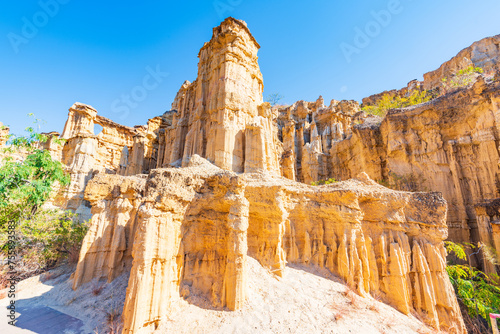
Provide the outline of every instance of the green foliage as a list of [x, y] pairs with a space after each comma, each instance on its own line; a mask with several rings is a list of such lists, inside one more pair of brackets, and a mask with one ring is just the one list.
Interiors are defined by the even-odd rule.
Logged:
[[[76, 262], [78, 258], [80, 246], [88, 229], [88, 223], [79, 221], [77, 215], [69, 211], [65, 211], [54, 209], [49, 209], [45, 210], [41, 209], [27, 219], [23, 219], [19, 221], [16, 227], [16, 238], [14, 247], [26, 266], [28, 262], [32, 272], [36, 273], [50, 267], [59, 260], [68, 257], [70, 262]], [[3, 228], [0, 234], [0, 250], [7, 253], [7, 231]]]
[[48, 152], [44, 150], [36, 149], [28, 154], [24, 160], [20, 161], [14, 161], [8, 158], [0, 168], [0, 216], [4, 213], [10, 213], [6, 218], [9, 220], [16, 220], [16, 216], [11, 209], [15, 207], [18, 214], [22, 216], [28, 213], [35, 213], [38, 208], [49, 198], [53, 185], [56, 181], [63, 185], [69, 184], [69, 178], [65, 173], [61, 163], [53, 160]]
[[402, 108], [411, 106], [426, 102], [432, 99], [432, 96], [426, 91], [421, 91], [413, 90], [410, 95], [404, 96], [400, 96], [398, 95], [392, 96], [388, 94], [384, 94], [380, 100], [376, 104], [372, 106], [366, 106], [361, 109], [369, 114], [384, 117], [390, 109]]
[[46, 137], [36, 132], [32, 127], [26, 128], [27, 136], [20, 136], [10, 135], [9, 141], [10, 145], [5, 151], [6, 155], [0, 167], [0, 227], [8, 221], [17, 221], [35, 213], [49, 198], [53, 186], [57, 183], [63, 186], [69, 184], [69, 176], [65, 173], [63, 165], [58, 161], [52, 159], [49, 152], [40, 148], [40, 142], [47, 141]]
[[271, 104], [271, 106], [275, 106], [278, 105], [279, 101], [283, 99], [284, 97], [284, 96], [278, 93], [272, 93], [274, 94], [270, 94], [265, 100], [265, 102], [267, 102]]
[[442, 85], [445, 93], [446, 93], [456, 88], [465, 87], [474, 82], [477, 75], [483, 73], [483, 69], [480, 67], [475, 67], [471, 65], [466, 68], [462, 69], [455, 73], [451, 76], [442, 78]]
[[[43, 149], [41, 143], [47, 140], [46, 136], [40, 134], [32, 127], [27, 127], [25, 136], [9, 135], [8, 148], [4, 151], [5, 156], [0, 164], [0, 252], [5, 254], [9, 249], [15, 249], [19, 264], [18, 273], [21, 278], [36, 274], [52, 265], [58, 260], [67, 256], [72, 260], [78, 257], [80, 245], [88, 227], [86, 223], [80, 223], [75, 214], [61, 210], [47, 209], [43, 207], [50, 197], [55, 187], [68, 185], [70, 180], [69, 176], [60, 162], [53, 159], [48, 151]], [[15, 239], [8, 242], [9, 223], [14, 223]], [[63, 144], [61, 140], [53, 139], [56, 143]], [[34, 124], [41, 122], [35, 118]]]
[[[472, 318], [476, 318], [480, 317], [485, 320], [476, 323], [480, 325], [485, 321], [489, 323], [489, 313], [500, 313], [500, 290], [499, 285], [500, 281], [498, 275], [492, 274], [489, 275], [469, 265], [453, 264], [449, 263], [446, 268], [451, 282], [454, 287], [457, 297], [467, 309], [467, 315]], [[469, 257], [464, 246], [453, 242], [446, 242], [445, 246], [448, 252], [455, 255], [462, 260], [467, 260]], [[478, 246], [467, 244], [472, 250], [477, 249], [477, 253], [485, 247], [481, 244]]]
[[338, 181], [333, 178], [329, 178], [328, 180], [322, 180], [310, 183], [312, 184], [310, 185], [316, 186], [321, 185], [325, 185], [332, 184], [338, 182]]
[[454, 243], [455, 242], [445, 241], [445, 247], [448, 253], [451, 253], [455, 255], [458, 259], [463, 260], [467, 260], [467, 255], [466, 255], [464, 247], [462, 245]]

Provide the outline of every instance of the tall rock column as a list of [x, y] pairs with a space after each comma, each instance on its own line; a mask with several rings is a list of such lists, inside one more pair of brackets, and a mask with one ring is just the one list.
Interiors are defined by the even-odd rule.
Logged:
[[[277, 148], [277, 134], [273, 126], [273, 118], [269, 112], [259, 110], [259, 106], [263, 104], [263, 81], [258, 62], [257, 52], [260, 47], [243, 21], [228, 18], [214, 29], [212, 39], [202, 47], [199, 54], [198, 77], [193, 83], [187, 81], [183, 83], [172, 105], [172, 113], [175, 112], [170, 125], [165, 128], [165, 144], [161, 148], [164, 152], [159, 154], [162, 158], [162, 165], [173, 164], [187, 165], [191, 156], [198, 154], [223, 169], [238, 172], [244, 172], [247, 165], [252, 169], [258, 169], [280, 174]], [[250, 149], [250, 160], [263, 160], [246, 163]], [[247, 136], [254, 138], [257, 142], [248, 141]], [[260, 116], [264, 119], [255, 119]]]
[[249, 202], [244, 196], [244, 188], [240, 185], [236, 185], [232, 190], [229, 200], [231, 204], [227, 224], [229, 229], [228, 238], [228, 248], [224, 285], [223, 296], [226, 306], [231, 310], [241, 309], [246, 298], [247, 282], [247, 262], [246, 258], [247, 254], [247, 231], [249, 224]]
[[[475, 210], [477, 221], [479, 241], [490, 249], [482, 251], [484, 271], [489, 274], [493, 273], [497, 274], [497, 266], [488, 259], [492, 255], [500, 259], [500, 198], [489, 201], [486, 201], [475, 206]], [[487, 254], [491, 252], [495, 254]]]
[[53, 203], [66, 209], [70, 209], [81, 215], [82, 220], [91, 218], [90, 204], [84, 200], [84, 191], [87, 184], [91, 177], [95, 167], [97, 152], [97, 139], [94, 135], [93, 131], [94, 127], [94, 121], [98, 111], [88, 105], [76, 103], [69, 110], [68, 118], [61, 138], [67, 140], [62, 149], [61, 156], [61, 161], [65, 164], [70, 175], [70, 183], [68, 187], [61, 190]]
[[126, 175], [131, 175], [140, 174], [143, 172], [143, 168], [145, 148], [145, 141], [146, 135], [139, 133], [134, 136], [134, 142], [131, 153], [129, 157], [128, 164], [126, 171]]

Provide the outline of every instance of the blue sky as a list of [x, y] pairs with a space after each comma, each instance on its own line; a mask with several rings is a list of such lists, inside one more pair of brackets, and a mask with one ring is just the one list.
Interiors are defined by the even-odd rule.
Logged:
[[[289, 103], [302, 99], [312, 101], [322, 94], [327, 102], [333, 98], [360, 100], [364, 97], [385, 90], [404, 87], [411, 79], [422, 79], [423, 73], [433, 70], [476, 40], [500, 33], [500, 1], [487, 0], [474, 2], [461, 0], [318, 1], [244, 0], [166, 1], [26, 0], [3, 2], [0, 15], [0, 121], [11, 127], [13, 133], [20, 133], [31, 123], [25, 114], [32, 113], [46, 122], [41, 131], [62, 131], [69, 107], [76, 101], [92, 105], [101, 115], [126, 125], [146, 124], [147, 119], [161, 114], [169, 109], [175, 95], [184, 80], [193, 81], [196, 77], [199, 48], [211, 38], [212, 29], [228, 16], [244, 20], [261, 46], [259, 62], [264, 78], [264, 96], [277, 92], [285, 96], [284, 102]], [[146, 76], [151, 72], [157, 72], [155, 78]]]

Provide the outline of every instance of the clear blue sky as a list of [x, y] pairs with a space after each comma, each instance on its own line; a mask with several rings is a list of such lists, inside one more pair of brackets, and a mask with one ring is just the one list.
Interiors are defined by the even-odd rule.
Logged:
[[[434, 69], [476, 40], [500, 33], [500, 1], [429, 0], [303, 1], [265, 0], [141, 1], [52, 0], [26, 1], [3, 1], [0, 16], [0, 121], [11, 126], [13, 133], [21, 133], [30, 122], [25, 115], [31, 112], [47, 122], [41, 131], [62, 131], [69, 107], [76, 101], [92, 105], [99, 114], [126, 125], [146, 124], [147, 119], [161, 114], [169, 109], [175, 95], [184, 80], [194, 81], [197, 71], [197, 55], [204, 42], [211, 38], [212, 29], [228, 16], [244, 20], [261, 46], [259, 61], [264, 78], [265, 95], [278, 92], [285, 96], [284, 102], [289, 103], [302, 99], [313, 101], [321, 94], [328, 103], [331, 98], [360, 100], [364, 97], [384, 90], [403, 87], [412, 79], [422, 79], [423, 73]], [[162, 73], [156, 82], [149, 80], [144, 87], [143, 79], [158, 68]], [[381, 15], [377, 26], [373, 13], [391, 9], [391, 18]], [[371, 32], [367, 40], [355, 40], [358, 29]], [[134, 92], [136, 99], [126, 106], [121, 97]], [[357, 48], [355, 53], [350, 48], [349, 63], [342, 50], [341, 45]], [[52, 4], [59, 1], [58, 9]]]

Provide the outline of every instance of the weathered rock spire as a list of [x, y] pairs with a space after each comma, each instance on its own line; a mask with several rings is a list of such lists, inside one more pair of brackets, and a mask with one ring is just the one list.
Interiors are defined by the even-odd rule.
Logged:
[[[158, 163], [158, 168], [170, 164], [185, 164], [193, 154], [198, 154], [224, 169], [238, 172], [259, 170], [279, 173], [278, 154], [275, 147], [277, 139], [272, 126], [272, 114], [265, 110], [259, 111], [259, 107], [263, 102], [263, 79], [259, 68], [257, 53], [259, 46], [243, 21], [228, 18], [213, 30], [212, 39], [203, 46], [199, 53], [198, 78], [192, 83], [185, 81], [172, 104], [172, 110], [176, 110], [173, 117], [171, 126], [167, 127], [160, 141], [159, 154], [162, 158]], [[256, 157], [265, 161], [256, 161]]]

